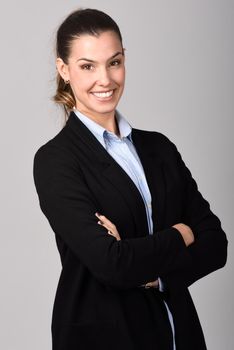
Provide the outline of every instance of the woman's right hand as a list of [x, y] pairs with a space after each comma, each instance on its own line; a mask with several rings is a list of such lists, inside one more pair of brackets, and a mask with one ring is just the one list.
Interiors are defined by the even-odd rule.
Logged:
[[185, 224], [181, 223], [179, 223], [175, 225], [172, 226], [174, 227], [179, 231], [183, 238], [186, 245], [187, 246], [191, 245], [194, 241], [194, 236], [193, 232], [189, 226]]

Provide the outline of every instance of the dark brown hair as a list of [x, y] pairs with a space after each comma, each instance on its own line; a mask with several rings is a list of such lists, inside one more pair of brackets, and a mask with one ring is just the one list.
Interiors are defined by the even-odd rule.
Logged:
[[[101, 11], [94, 9], [79, 9], [68, 16], [59, 27], [57, 32], [56, 41], [56, 51], [57, 57], [62, 59], [66, 65], [68, 64], [68, 60], [70, 53], [72, 41], [80, 37], [81, 35], [86, 34], [97, 36], [102, 33], [109, 30], [115, 32], [119, 38], [122, 46], [122, 37], [118, 26], [114, 20], [108, 15]], [[60, 104], [64, 108], [65, 112], [65, 117], [68, 118], [70, 112], [75, 105], [75, 97], [72, 91], [70, 84], [63, 80], [59, 73], [57, 73], [57, 90], [55, 95], [53, 98], [56, 103]]]

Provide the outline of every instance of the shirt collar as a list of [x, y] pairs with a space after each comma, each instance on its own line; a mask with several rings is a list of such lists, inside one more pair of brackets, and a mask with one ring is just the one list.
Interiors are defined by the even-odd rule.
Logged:
[[[120, 138], [118, 136], [113, 133], [107, 130], [99, 124], [94, 121], [88, 117], [86, 116], [76, 109], [75, 108], [74, 112], [77, 116], [86, 126], [102, 144], [106, 149], [106, 143], [109, 138], [114, 139]], [[118, 125], [119, 130], [121, 139], [128, 138], [132, 143], [132, 127], [119, 111], [116, 110], [116, 114], [115, 114]]]

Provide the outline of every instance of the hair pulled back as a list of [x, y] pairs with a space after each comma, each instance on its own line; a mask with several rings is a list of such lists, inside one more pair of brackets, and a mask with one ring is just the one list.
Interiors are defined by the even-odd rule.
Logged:
[[[57, 57], [62, 59], [66, 65], [68, 63], [68, 59], [71, 51], [72, 41], [80, 37], [81, 35], [86, 34], [97, 36], [103, 32], [111, 30], [115, 32], [118, 36], [122, 45], [122, 37], [118, 26], [114, 20], [108, 15], [101, 11], [94, 9], [79, 9], [69, 15], [62, 23], [59, 27], [57, 31], [56, 42], [56, 53]], [[57, 88], [55, 96], [53, 97], [54, 101], [63, 107], [65, 111], [66, 118], [68, 118], [70, 112], [76, 104], [75, 99], [73, 92], [69, 83], [63, 80], [59, 73], [57, 73]]]

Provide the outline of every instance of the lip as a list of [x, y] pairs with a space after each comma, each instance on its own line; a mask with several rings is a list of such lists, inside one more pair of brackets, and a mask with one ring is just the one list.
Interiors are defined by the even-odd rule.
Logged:
[[[95, 99], [102, 102], [109, 101], [112, 99], [115, 93], [115, 90], [117, 89], [108, 89], [110, 90], [100, 91], [92, 91], [91, 94]], [[110, 95], [112, 96], [104, 97], [100, 97], [95, 95], [95, 93], [105, 93], [110, 92], [112, 91], [114, 92]]]
[[93, 91], [90, 93], [104, 93], [116, 90], [114, 89], [107, 89], [109, 90], [97, 91]]

